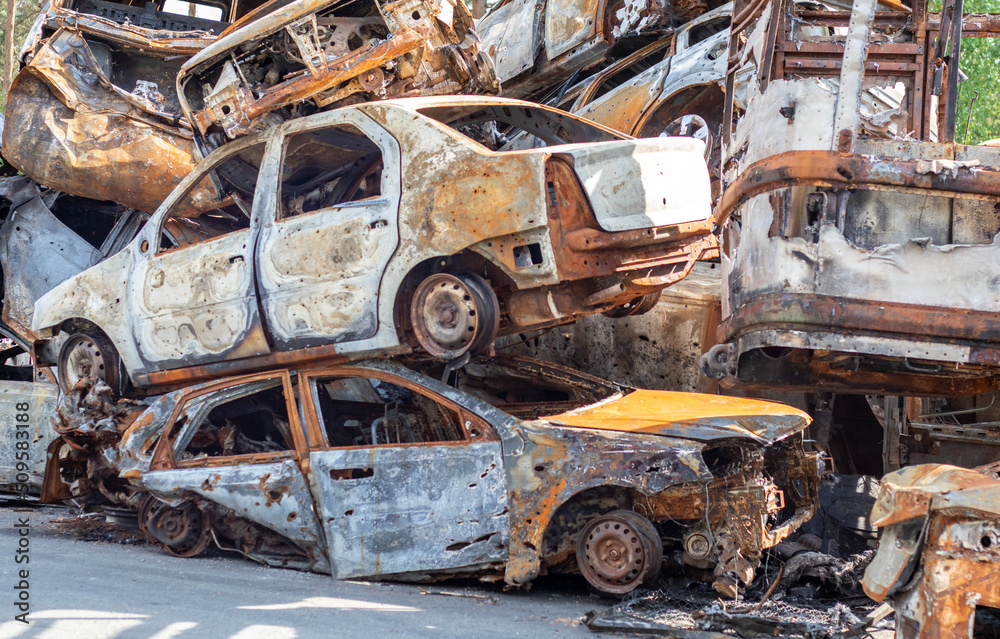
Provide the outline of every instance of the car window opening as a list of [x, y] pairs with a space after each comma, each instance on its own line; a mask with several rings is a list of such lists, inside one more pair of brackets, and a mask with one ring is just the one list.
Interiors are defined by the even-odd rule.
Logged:
[[689, 33], [688, 47], [692, 46], [707, 39], [712, 36], [729, 28], [731, 20], [729, 16], [721, 16], [714, 19], [692, 27]]
[[[263, 158], [264, 144], [262, 143], [228, 157], [214, 169], [215, 176], [222, 188], [218, 207], [193, 218], [180, 214], [199, 207], [189, 201], [190, 194], [200, 182], [193, 182], [186, 193], [175, 201], [170, 213], [166, 216], [162, 225], [159, 253], [213, 239], [232, 232], [249, 228], [251, 209], [261, 162]], [[202, 183], [210, 179], [208, 170]]]
[[294, 446], [283, 386], [278, 382], [273, 386], [249, 395], [243, 395], [213, 407], [202, 420], [178, 459], [185, 460], [212, 457], [283, 452], [292, 450]]
[[286, 142], [281, 183], [280, 205], [282, 218], [294, 216], [379, 197], [382, 193], [383, 158], [379, 147], [354, 127], [331, 127], [290, 136]]
[[[505, 365], [501, 358], [470, 363], [458, 372], [455, 387], [460, 390], [521, 419], [532, 419], [568, 411], [595, 403], [615, 395], [620, 389], [591, 379], [556, 379], [537, 370], [515, 365]], [[418, 370], [431, 377], [440, 378], [443, 372], [442, 363], [428, 361], [415, 365]]]
[[349, 378], [321, 378], [314, 381], [319, 413], [331, 447], [345, 447], [459, 441], [465, 439], [457, 417], [453, 412], [427, 397], [395, 384], [377, 379], [353, 377]]
[[[449, 126], [479, 143], [495, 151], [507, 151], [570, 144], [617, 140], [620, 136], [592, 125], [585, 121], [554, 110], [543, 109], [536, 106], [498, 105], [483, 107], [479, 105], [459, 105], [419, 109], [420, 113]], [[508, 147], [509, 140], [522, 131], [527, 135], [530, 143], [526, 146], [519, 144], [517, 149]]]
[[[168, 0], [144, 3], [116, 2], [104, 0], [77, 0], [75, 8], [76, 12], [99, 16], [117, 23], [132, 25], [148, 29], [175, 31], [193, 31], [198, 30], [220, 32], [228, 25], [225, 21], [231, 11], [231, 2], [190, 2], [186, 0]], [[254, 5], [253, 1], [245, 4]]]
[[0, 380], [11, 381], [33, 381], [33, 369], [30, 356], [23, 348], [9, 338], [0, 337]]

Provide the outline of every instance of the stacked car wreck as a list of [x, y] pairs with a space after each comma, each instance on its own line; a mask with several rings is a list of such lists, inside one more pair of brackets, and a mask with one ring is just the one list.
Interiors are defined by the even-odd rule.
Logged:
[[[852, 395], [881, 437], [847, 446], [882, 457], [879, 471], [927, 460], [970, 466], [996, 461], [999, 439], [984, 397], [997, 389], [995, 206], [1000, 197], [998, 147], [955, 144], [959, 38], [1000, 33], [1000, 18], [962, 18], [960, 2], [932, 15], [924, 4], [742, 0], [730, 4], [509, 0], [475, 22], [464, 3], [441, 0], [192, 4], [185, 16], [92, 0], [49, 4], [28, 37], [8, 102], [3, 157], [26, 175], [4, 179], [10, 211], [0, 231], [4, 276], [3, 319], [19, 346], [0, 356], [30, 351], [54, 419], [42, 498], [105, 501], [134, 509], [141, 529], [172, 555], [191, 558], [212, 545], [268, 563], [355, 578], [423, 581], [464, 575], [521, 587], [549, 571], [579, 572], [596, 591], [616, 596], [655, 584], [670, 569], [731, 599], [744, 593], [769, 555], [784, 560], [814, 543], [791, 541], [821, 507], [822, 452], [854, 473], [856, 458], [831, 446], [834, 397]], [[914, 468], [889, 476], [869, 523], [899, 543], [879, 551], [864, 586], [873, 598], [896, 600], [898, 636], [931, 636], [926, 606], [960, 607], [964, 584], [938, 597], [914, 565], [937, 570], [936, 548], [990, 566], [996, 516], [976, 493], [974, 510], [959, 490], [992, 488], [984, 472]], [[760, 400], [636, 389], [506, 351], [564, 360], [574, 330], [673, 343], [684, 296], [670, 294], [702, 261], [714, 276], [695, 344], [685, 345], [728, 393], [769, 392], [814, 413]], [[661, 360], [636, 358], [621, 376], [665, 380]], [[56, 237], [60, 259], [32, 266], [38, 237]], [[918, 494], [919, 506], [906, 510], [896, 498]], [[63, 388], [56, 409], [52, 379]]]

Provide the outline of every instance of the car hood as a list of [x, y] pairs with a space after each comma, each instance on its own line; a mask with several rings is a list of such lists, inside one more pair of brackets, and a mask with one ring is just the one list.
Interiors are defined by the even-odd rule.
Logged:
[[617, 395], [604, 401], [561, 414], [540, 418], [555, 425], [667, 436], [704, 442], [735, 437], [751, 439], [763, 443], [772, 443], [803, 430], [811, 420], [807, 413], [781, 403], [713, 395], [664, 391], [636, 390], [623, 395]]

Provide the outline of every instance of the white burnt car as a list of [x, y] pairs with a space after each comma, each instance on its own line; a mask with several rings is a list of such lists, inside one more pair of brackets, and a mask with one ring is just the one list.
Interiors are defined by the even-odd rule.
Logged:
[[[636, 140], [558, 110], [501, 98], [451, 97], [405, 99], [362, 104], [291, 121], [265, 133], [236, 140], [210, 155], [176, 188], [126, 249], [54, 288], [36, 302], [33, 323], [40, 362], [57, 365], [64, 389], [93, 374], [117, 389], [179, 383], [282, 364], [403, 353], [417, 346], [447, 361], [487, 347], [496, 336], [562, 323], [621, 306], [644, 311], [662, 288], [685, 277], [697, 260], [718, 254], [711, 228], [709, 180], [701, 142], [687, 138]], [[219, 192], [218, 208], [190, 221], [199, 233], [192, 243], [173, 236], [169, 222], [189, 211], [184, 198], [201, 184]], [[495, 151], [509, 133], [528, 131], [547, 146], [524, 151]]]
[[165, 394], [130, 423], [119, 446], [103, 453], [129, 487], [119, 488], [120, 500], [138, 509], [139, 526], [169, 553], [189, 558], [213, 544], [268, 564], [327, 573], [338, 579], [363, 578], [422, 581], [460, 575], [523, 586], [545, 571], [580, 572], [600, 593], [621, 594], [658, 581], [665, 552], [681, 552], [686, 576], [711, 582], [721, 594], [731, 596], [754, 576], [763, 552], [790, 534], [815, 513], [821, 461], [803, 447], [808, 415], [778, 403], [719, 396], [631, 389], [532, 359], [501, 356], [478, 358], [440, 382], [446, 363], [428, 358], [410, 362], [382, 359], [298, 371], [285, 369], [210, 382]]

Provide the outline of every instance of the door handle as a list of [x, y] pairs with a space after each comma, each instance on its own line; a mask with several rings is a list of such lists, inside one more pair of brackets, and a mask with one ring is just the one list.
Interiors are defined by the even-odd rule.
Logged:
[[228, 260], [230, 264], [234, 264], [238, 261], [240, 262], [244, 261], [244, 256], [242, 255], [234, 255], [236, 256], [231, 256]]

